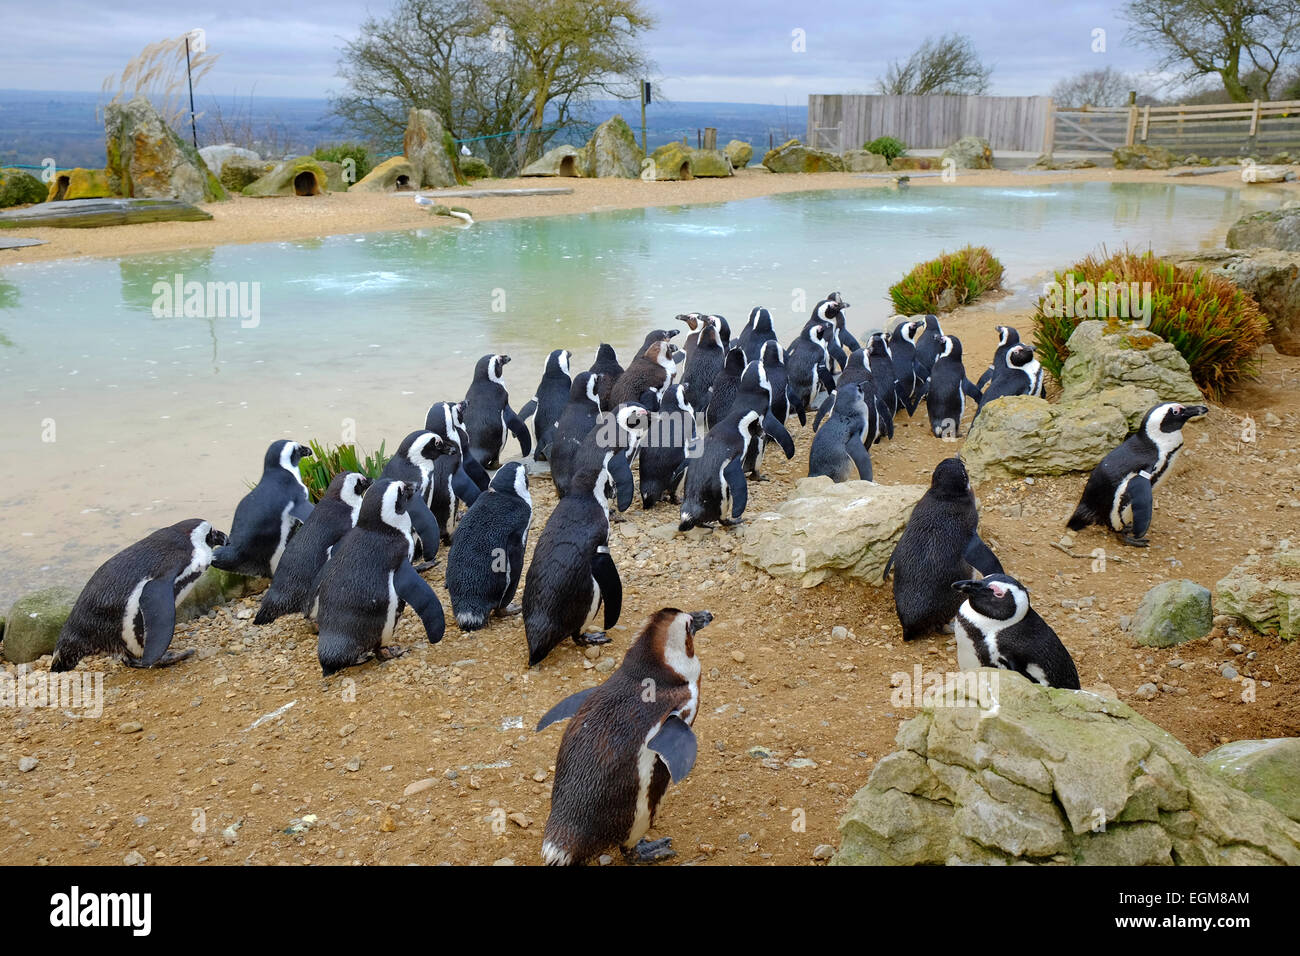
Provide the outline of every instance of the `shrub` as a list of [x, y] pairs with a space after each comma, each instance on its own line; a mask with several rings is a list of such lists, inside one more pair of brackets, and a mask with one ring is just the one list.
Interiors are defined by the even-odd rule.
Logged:
[[899, 315], [912, 315], [951, 311], [961, 305], [974, 301], [988, 291], [1000, 288], [1004, 272], [1003, 266], [986, 247], [967, 246], [954, 253], [945, 253], [933, 260], [919, 264], [900, 281], [890, 288], [889, 294]]
[[355, 165], [355, 181], [359, 181], [370, 172], [374, 165], [365, 145], [353, 142], [346, 142], [335, 144], [317, 146], [313, 153], [315, 159], [343, 164], [346, 159], [354, 160]]
[[353, 443], [334, 446], [325, 446], [314, 440], [308, 443], [313, 452], [313, 458], [302, 458], [299, 463], [300, 474], [307, 488], [310, 500], [315, 503], [320, 501], [334, 477], [343, 472], [359, 472], [371, 478], [379, 478], [390, 456], [386, 456], [383, 441], [377, 452], [362, 458], [362, 454]]
[[47, 197], [48, 187], [38, 179], [23, 170], [15, 169], [2, 169], [0, 173], [0, 209], [18, 205], [42, 203]]
[[906, 152], [906, 145], [896, 138], [884, 136], [865, 144], [863, 148], [869, 152], [882, 155], [891, 163], [896, 158]]
[[[1085, 281], [1097, 288], [1099, 283], [1137, 283], [1140, 290], [1150, 288], [1151, 304], [1149, 331], [1174, 345], [1188, 363], [1193, 380], [1208, 398], [1218, 401], [1245, 379], [1256, 377], [1258, 369], [1257, 351], [1266, 339], [1268, 324], [1253, 299], [1229, 280], [1202, 269], [1188, 269], [1160, 259], [1150, 252], [1140, 254], [1128, 250], [1108, 256], [1103, 248], [1100, 259], [1091, 255], [1054, 277], [1063, 290], [1072, 275], [1075, 288]], [[1066, 343], [1078, 323], [1092, 316], [1051, 315], [1045, 308], [1046, 294], [1038, 299], [1034, 315], [1036, 354], [1042, 364], [1057, 380], [1069, 353]]]

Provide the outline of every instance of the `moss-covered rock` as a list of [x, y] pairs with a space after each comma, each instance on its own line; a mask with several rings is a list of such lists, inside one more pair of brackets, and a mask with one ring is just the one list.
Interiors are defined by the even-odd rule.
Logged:
[[405, 157], [395, 156], [376, 166], [363, 178], [349, 187], [349, 191], [366, 192], [390, 192], [400, 189], [415, 189], [416, 174], [412, 165]]
[[733, 175], [733, 169], [729, 160], [723, 151], [719, 150], [694, 149], [690, 151], [689, 159], [692, 175], [697, 178], [724, 178]]
[[940, 161], [941, 166], [951, 159], [956, 169], [988, 170], [993, 168], [993, 154], [988, 140], [978, 136], [964, 136], [948, 147], [941, 156]]
[[1276, 807], [1292, 820], [1300, 821], [1300, 738], [1288, 737], [1271, 739], [1234, 741], [1214, 749], [1201, 758], [1204, 763], [1237, 788]]
[[441, 188], [452, 187], [464, 181], [457, 171], [455, 145], [437, 113], [428, 109], [410, 109], [408, 113], [408, 122], [403, 141], [403, 153], [411, 168], [411, 185], [417, 189], [426, 187]]
[[1210, 632], [1212, 624], [1211, 593], [1208, 589], [1189, 580], [1173, 580], [1158, 584], [1147, 592], [1134, 615], [1130, 630], [1140, 646], [1167, 647], [1202, 638]]
[[621, 116], [616, 114], [597, 127], [582, 151], [581, 165], [584, 176], [594, 178], [639, 178], [641, 169], [642, 153], [634, 133]]
[[[243, 195], [255, 198], [278, 196], [313, 196], [329, 192], [328, 176], [321, 162], [310, 156], [301, 156], [277, 164], [266, 174], [243, 188]], [[341, 167], [337, 182], [342, 187]]]
[[176, 610], [176, 623], [183, 623], [202, 616], [217, 606], [263, 591], [270, 585], [268, 579], [248, 577], [209, 567], [199, 578]]
[[0, 208], [44, 202], [47, 195], [47, 187], [38, 179], [25, 171], [16, 169], [2, 169], [0, 173]]
[[220, 180], [224, 188], [233, 193], [241, 193], [247, 187], [275, 169], [276, 164], [268, 161], [231, 158], [224, 162], [221, 169]]
[[571, 145], [563, 144], [550, 149], [541, 157], [524, 168], [519, 174], [523, 177], [581, 177], [583, 173], [583, 151]]
[[842, 156], [847, 172], [866, 173], [888, 172], [890, 168], [887, 159], [882, 155], [863, 149], [846, 150]]
[[774, 173], [799, 173], [840, 172], [844, 171], [844, 163], [840, 156], [830, 152], [803, 145], [797, 138], [793, 138], [766, 153], [763, 160], [763, 165]]
[[1177, 159], [1171, 151], [1163, 147], [1155, 147], [1142, 144], [1137, 144], [1130, 146], [1121, 146], [1112, 151], [1115, 169], [1167, 169], [1176, 163]]
[[753, 146], [747, 142], [733, 139], [724, 146], [723, 151], [731, 163], [734, 169], [744, 169], [753, 157]]
[[1085, 398], [1101, 390], [1129, 385], [1152, 390], [1160, 401], [1169, 402], [1200, 403], [1204, 397], [1191, 376], [1190, 367], [1175, 346], [1151, 332], [1126, 323], [1089, 320], [1077, 325], [1066, 344], [1070, 354], [1061, 371], [1062, 403]]
[[654, 180], [670, 181], [687, 180], [695, 178], [691, 163], [692, 149], [683, 143], [674, 141], [663, 145], [653, 151], [650, 157]]
[[1266, 557], [1259, 554], [1250, 555], [1216, 584], [1215, 599], [1218, 613], [1238, 617], [1260, 633], [1278, 633], [1283, 639], [1293, 640], [1300, 636], [1300, 551], [1277, 551]]
[[472, 155], [461, 157], [460, 166], [461, 171], [466, 178], [472, 180], [490, 178], [494, 177], [494, 172], [486, 160]]
[[7, 624], [0, 648], [6, 660], [16, 664], [29, 663], [53, 652], [60, 631], [70, 614], [79, 592], [65, 587], [55, 587], [29, 594], [15, 601], [6, 618]]
[[349, 184], [344, 180], [344, 170], [342, 164], [327, 160], [317, 160], [326, 177], [326, 189], [330, 192], [346, 192]]
[[932, 157], [906, 156], [897, 156], [890, 163], [890, 171], [920, 171], [936, 169], [940, 166], [940, 159]]
[[128, 198], [155, 198], [176, 199], [189, 203], [225, 200], [230, 197], [194, 147], [181, 138], [143, 96], [137, 96], [129, 102], [110, 104], [105, 110], [106, 150], [107, 158], [106, 171], [111, 195]]
[[56, 201], [111, 197], [106, 170], [101, 169], [78, 168], [58, 171], [49, 185], [45, 201]]

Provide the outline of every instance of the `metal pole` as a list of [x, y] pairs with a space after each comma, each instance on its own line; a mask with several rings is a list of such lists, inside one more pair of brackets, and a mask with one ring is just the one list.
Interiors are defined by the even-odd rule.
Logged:
[[193, 94], [189, 35], [187, 34], [185, 39], [187, 67], [187, 79], [189, 90], [190, 115], [192, 131], [192, 139], [194, 147], [197, 151], [197, 138]]
[[643, 80], [641, 91], [641, 145], [643, 156], [646, 154], [647, 145], [646, 130], [646, 89], [649, 81]]

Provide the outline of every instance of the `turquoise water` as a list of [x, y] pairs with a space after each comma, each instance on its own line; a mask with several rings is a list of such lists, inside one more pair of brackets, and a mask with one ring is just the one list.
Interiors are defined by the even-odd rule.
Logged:
[[[352, 436], [368, 451], [386, 439], [390, 450], [422, 421], [430, 402], [463, 397], [476, 358], [490, 351], [513, 356], [506, 375], [516, 409], [530, 397], [549, 349], [567, 347], [585, 368], [602, 340], [615, 344], [625, 364], [649, 327], [672, 327], [679, 311], [721, 312], [738, 328], [753, 305], [770, 307], [783, 338], [792, 338], [820, 296], [839, 289], [851, 304], [850, 325], [858, 333], [884, 324], [891, 312], [885, 289], [917, 262], [968, 243], [988, 245], [1007, 267], [1007, 283], [1024, 299], [1043, 274], [1100, 247], [1185, 249], [1212, 244], [1243, 213], [1276, 205], [1276, 198], [1243, 201], [1238, 191], [1204, 186], [1093, 183], [1019, 188], [912, 187], [790, 194], [737, 202], [491, 222], [476, 225], [90, 260], [0, 266], [0, 390], [7, 418], [0, 440], [0, 480], [5, 488], [0, 545], [0, 607], [20, 592], [53, 583], [77, 583], [116, 548], [160, 525], [193, 515], [225, 527], [268, 442], [277, 437], [338, 441]], [[155, 317], [155, 282], [173, 283], [178, 273], [187, 281], [256, 284], [260, 298], [256, 327], [243, 327], [239, 318]]]

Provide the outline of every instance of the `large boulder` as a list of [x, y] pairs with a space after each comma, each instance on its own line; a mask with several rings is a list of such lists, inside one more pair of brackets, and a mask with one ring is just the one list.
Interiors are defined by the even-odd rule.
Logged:
[[993, 168], [993, 154], [988, 140], [978, 136], [964, 136], [944, 150], [941, 156], [941, 165], [946, 165], [946, 161], [951, 159], [957, 169], [966, 169], [985, 170]]
[[631, 129], [621, 116], [616, 114], [598, 126], [582, 151], [582, 162], [583, 176], [594, 178], [639, 178], [641, 170], [642, 152]]
[[833, 575], [858, 579], [877, 586], [883, 583], [883, 570], [917, 502], [927, 489], [920, 485], [886, 485], [857, 480], [837, 484], [827, 477], [799, 479], [792, 497], [772, 511], [752, 516], [745, 531], [741, 554], [746, 562], [775, 576], [794, 578], [804, 587], [814, 587]]
[[0, 170], [0, 208], [44, 202], [48, 192], [46, 185], [26, 171], [11, 168]]
[[767, 152], [763, 160], [763, 165], [774, 173], [797, 173], [840, 172], [844, 171], [844, 163], [840, 156], [830, 152], [803, 145], [795, 137]]
[[1278, 633], [1283, 639], [1290, 640], [1300, 637], [1300, 551], [1277, 551], [1266, 557], [1253, 553], [1216, 583], [1215, 600], [1218, 613], [1238, 617], [1260, 633]]
[[1202, 761], [1237, 788], [1276, 807], [1292, 820], [1300, 821], [1300, 737], [1233, 741], [1203, 755]]
[[469, 180], [477, 179], [492, 178], [495, 174], [488, 161], [476, 156], [461, 156], [459, 163], [462, 174]]
[[1211, 592], [1207, 589], [1189, 580], [1171, 580], [1157, 585], [1146, 593], [1133, 617], [1130, 630], [1139, 645], [1154, 647], [1168, 647], [1205, 637], [1211, 631], [1212, 623]]
[[184, 623], [204, 615], [218, 606], [265, 590], [269, 585], [268, 579], [248, 577], [209, 566], [199, 578], [176, 610], [176, 623]]
[[1176, 163], [1176, 157], [1169, 149], [1138, 144], [1131, 146], [1121, 146], [1112, 151], [1115, 169], [1167, 169]]
[[411, 185], [416, 188], [430, 187], [437, 188], [452, 187], [464, 182], [457, 169], [455, 144], [435, 111], [426, 109], [411, 109], [408, 113], [408, 122], [403, 141], [403, 153], [412, 170]]
[[227, 160], [222, 166], [219, 178], [224, 188], [231, 193], [242, 193], [243, 189], [272, 171], [278, 164], [261, 160], [248, 160], [235, 157]]
[[860, 173], [888, 172], [890, 168], [888, 161], [884, 155], [871, 152], [864, 149], [853, 149], [844, 151], [842, 158], [846, 171]]
[[689, 152], [689, 159], [692, 175], [697, 178], [724, 178], [733, 175], [733, 169], [729, 159], [722, 150], [694, 149]]
[[203, 146], [198, 152], [211, 172], [220, 179], [222, 171], [226, 163], [234, 158], [247, 162], [254, 163], [262, 161], [260, 155], [255, 151], [230, 144]]
[[29, 594], [15, 601], [7, 616], [3, 642], [0, 647], [5, 659], [15, 664], [29, 663], [53, 652], [60, 632], [70, 613], [78, 595], [76, 590], [63, 587], [55, 587]]
[[1176, 347], [1150, 332], [1125, 323], [1090, 320], [1077, 325], [1066, 344], [1070, 354], [1061, 371], [1062, 403], [1084, 398], [1104, 389], [1129, 385], [1152, 390], [1160, 401], [1171, 402], [1200, 403], [1204, 398], [1191, 377], [1189, 366]]
[[650, 156], [653, 178], [657, 181], [673, 181], [694, 179], [694, 175], [691, 164], [693, 150], [685, 144], [677, 141], [672, 141], [655, 149]]
[[416, 174], [412, 165], [405, 157], [395, 156], [373, 167], [367, 175], [349, 187], [349, 191], [366, 192], [392, 192], [398, 189], [415, 188]]
[[1242, 249], [1260, 247], [1300, 252], [1300, 207], [1284, 207], [1278, 210], [1254, 213], [1241, 218], [1229, 228], [1225, 244], [1231, 249]]
[[326, 191], [331, 192], [346, 192], [350, 184], [345, 179], [343, 165], [338, 162], [317, 159], [316, 161], [326, 176]]
[[1269, 322], [1268, 339], [1279, 353], [1294, 356], [1300, 355], [1300, 253], [1266, 248], [1257, 248], [1247, 251], [1220, 249], [1193, 254], [1176, 262], [1180, 267], [1207, 269], [1232, 281], [1254, 299]]
[[921, 714], [901, 725], [896, 741], [900, 749], [881, 759], [840, 822], [841, 843], [831, 865], [982, 864], [1176, 865], [1300, 864], [1300, 826], [1272, 805], [1235, 788], [1190, 753], [1177, 739], [1119, 701], [1088, 692], [1046, 688], [1010, 671], [979, 670], [920, 700]]
[[1243, 172], [1243, 181], [1248, 184], [1272, 184], [1294, 180], [1296, 177], [1295, 172], [1283, 165], [1258, 165], [1248, 166]]
[[753, 146], [747, 142], [734, 139], [726, 144], [723, 151], [731, 163], [734, 169], [742, 169], [746, 167], [753, 155]]
[[58, 171], [48, 187], [46, 201], [66, 201], [86, 199], [108, 198], [112, 196], [106, 171], [101, 169], [79, 168]]
[[[243, 188], [243, 195], [256, 198], [276, 196], [311, 196], [324, 194], [329, 191], [328, 175], [320, 161], [308, 156], [303, 156], [279, 162], [266, 174]], [[341, 172], [337, 182], [342, 186]]]
[[519, 174], [523, 177], [582, 177], [583, 151], [571, 145], [562, 144], [547, 151], [542, 157], [525, 167]]
[[124, 104], [114, 102], [105, 108], [105, 121], [108, 183], [113, 195], [128, 198], [163, 198], [195, 203], [225, 200], [230, 197], [195, 148], [181, 138], [142, 95]]

